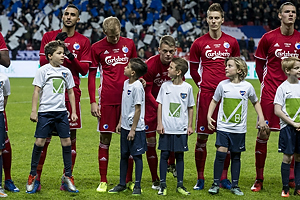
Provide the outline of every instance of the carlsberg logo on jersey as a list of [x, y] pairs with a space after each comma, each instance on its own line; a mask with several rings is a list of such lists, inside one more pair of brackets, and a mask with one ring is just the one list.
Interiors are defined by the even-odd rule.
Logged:
[[174, 117], [179, 118], [180, 116], [181, 104], [179, 103], [170, 103], [169, 108], [169, 115], [170, 117]]
[[125, 57], [119, 57], [121, 56], [116, 57], [108, 56], [105, 58], [105, 61], [107, 65], [110, 65], [114, 66], [118, 64], [127, 64], [129, 60], [129, 59], [126, 55], [125, 53], [124, 56]]
[[299, 57], [299, 53], [298, 55], [297, 50], [294, 50], [294, 53], [291, 52], [291, 54], [289, 51], [285, 52], [287, 51], [282, 51], [282, 49], [276, 49], [275, 54], [275, 56], [281, 59], [284, 59], [288, 57]]
[[211, 59], [215, 60], [219, 58], [222, 59], [226, 59], [224, 58], [230, 57], [230, 53], [225, 50], [225, 52], [218, 51], [208, 50], [205, 52], [205, 56], [209, 59]]
[[286, 109], [287, 113], [294, 122], [300, 122], [300, 99], [298, 98], [287, 98], [286, 101]]
[[240, 123], [242, 119], [241, 120], [242, 112], [242, 99], [236, 99], [228, 98], [224, 98], [223, 101], [223, 110], [224, 112], [222, 117], [222, 121], [226, 122], [227, 123]]
[[64, 93], [64, 81], [61, 79], [52, 79], [53, 85], [53, 93]]

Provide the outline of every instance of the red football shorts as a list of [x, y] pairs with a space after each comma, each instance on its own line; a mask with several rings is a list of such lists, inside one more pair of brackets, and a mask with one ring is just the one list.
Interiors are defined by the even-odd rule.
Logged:
[[261, 99], [260, 102], [262, 109], [265, 120], [269, 127], [272, 131], [280, 131], [280, 120], [274, 113], [274, 107], [273, 100]]
[[[214, 92], [207, 92], [203, 93], [200, 89], [199, 92], [197, 95], [197, 103], [196, 122], [196, 128], [195, 132], [199, 134], [213, 134], [214, 131], [209, 130], [208, 127], [207, 116], [209, 105], [211, 101], [214, 94]], [[213, 114], [212, 117], [215, 120], [217, 120], [217, 115], [219, 107], [219, 104], [218, 104], [215, 109]], [[216, 122], [214, 125], [216, 126]]]
[[116, 126], [117, 126], [120, 119], [121, 113], [121, 105], [104, 105], [100, 106], [101, 117], [99, 121], [98, 122], [98, 128], [97, 130], [104, 134], [107, 133], [111, 133], [116, 132]]
[[82, 128], [81, 123], [81, 111], [80, 102], [78, 101], [75, 102], [76, 108], [76, 113], [78, 117], [78, 120], [76, 122], [72, 122], [70, 116], [71, 118], [71, 111], [72, 113], [71, 105], [69, 101], [66, 101], [66, 106], [68, 113], [68, 117], [70, 128], [70, 130], [78, 129]]

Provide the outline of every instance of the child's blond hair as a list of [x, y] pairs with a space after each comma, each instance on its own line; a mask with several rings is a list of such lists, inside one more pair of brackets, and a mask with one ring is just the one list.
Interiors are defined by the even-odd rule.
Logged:
[[238, 57], [229, 57], [225, 59], [225, 66], [226, 66], [228, 61], [231, 60], [233, 60], [238, 70], [240, 70], [239, 74], [238, 72], [238, 77], [240, 81], [244, 80], [246, 77], [248, 73], [248, 67], [246, 63], [242, 58]]
[[286, 71], [290, 71], [294, 66], [295, 62], [298, 62], [296, 61], [300, 62], [300, 59], [296, 57], [287, 57], [289, 58], [284, 58], [286, 59], [282, 60], [281, 65], [282, 69], [286, 75], [287, 75]]

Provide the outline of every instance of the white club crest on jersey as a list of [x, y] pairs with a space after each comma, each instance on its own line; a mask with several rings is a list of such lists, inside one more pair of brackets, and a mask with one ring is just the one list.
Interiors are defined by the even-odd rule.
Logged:
[[208, 50], [205, 52], [205, 56], [209, 59], [215, 60], [220, 58], [221, 59], [227, 59], [225, 58], [230, 57], [230, 53], [225, 50], [225, 52], [217, 51]]
[[111, 65], [114, 66], [118, 64], [127, 64], [129, 60], [129, 59], [126, 55], [125, 53], [124, 56], [125, 57], [119, 57], [121, 56], [116, 57], [108, 56], [105, 58], [105, 62], [107, 65]]
[[295, 49], [294, 52], [284, 51], [281, 49], [276, 49], [275, 54], [275, 56], [281, 59], [284, 59], [288, 57], [299, 57], [299, 55]]

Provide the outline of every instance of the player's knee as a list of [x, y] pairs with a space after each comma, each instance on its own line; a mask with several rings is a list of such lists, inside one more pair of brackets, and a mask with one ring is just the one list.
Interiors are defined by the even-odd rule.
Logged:
[[263, 130], [259, 129], [258, 132], [258, 137], [262, 139], [268, 139], [270, 135], [270, 130], [269, 129], [265, 130]]
[[149, 143], [156, 143], [156, 138], [154, 137], [148, 137], [150, 138], [146, 138], [148, 144]]
[[294, 156], [295, 162], [300, 162], [300, 154], [296, 154], [295, 152]]
[[207, 140], [208, 139], [208, 135], [200, 134], [198, 134], [197, 138], [203, 140]]
[[111, 138], [112, 134], [101, 134], [100, 132], [100, 141], [102, 144], [109, 145], [111, 141]]

